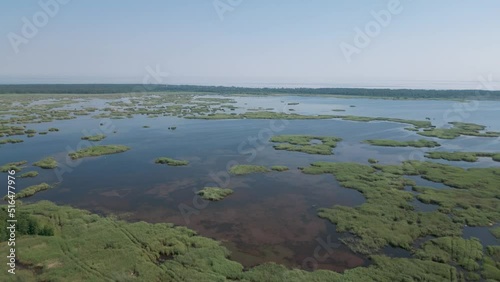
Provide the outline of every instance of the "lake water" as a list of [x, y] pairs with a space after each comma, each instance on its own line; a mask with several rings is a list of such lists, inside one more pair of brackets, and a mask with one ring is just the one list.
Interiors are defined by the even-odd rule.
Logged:
[[[0, 154], [3, 163], [24, 160], [31, 162], [53, 155], [62, 167], [55, 171], [33, 168], [41, 173], [37, 178], [20, 180], [18, 187], [22, 188], [42, 182], [52, 183], [60, 182], [55, 188], [33, 196], [32, 201], [45, 199], [86, 209], [103, 214], [115, 214], [130, 221], [170, 222], [191, 228], [206, 236], [219, 240], [232, 251], [232, 257], [249, 267], [266, 261], [274, 261], [292, 267], [305, 267], [305, 261], [312, 257], [321, 240], [330, 242], [336, 246], [334, 253], [313, 267], [333, 269], [339, 271], [368, 263], [365, 257], [354, 254], [339, 242], [334, 225], [316, 216], [316, 209], [337, 204], [355, 206], [364, 203], [364, 198], [359, 192], [341, 187], [332, 175], [305, 175], [298, 169], [316, 161], [353, 162], [368, 164], [367, 159], [374, 158], [385, 164], [396, 164], [409, 159], [424, 160], [423, 153], [430, 150], [500, 152], [500, 138], [461, 137], [453, 140], [432, 139], [442, 144], [440, 148], [427, 149], [378, 147], [360, 143], [367, 139], [413, 140], [424, 137], [403, 129], [410, 125], [388, 122], [355, 122], [338, 120], [301, 120], [281, 121], [259, 120], [193, 120], [168, 117], [149, 118], [142, 116], [122, 120], [94, 119], [89, 116], [82, 116], [77, 119], [27, 125], [41, 132], [54, 125], [61, 131], [33, 137], [15, 136], [26, 141], [22, 143], [1, 145]], [[491, 131], [500, 131], [500, 102], [482, 101], [476, 104], [451, 101], [418, 101], [366, 99], [343, 99], [327, 97], [272, 96], [268, 97], [237, 97], [235, 106], [246, 108], [273, 108], [277, 111], [312, 114], [352, 115], [423, 120], [427, 117], [438, 127], [444, 126], [450, 121], [472, 122], [484, 125]], [[268, 138], [281, 134], [336, 136], [344, 139], [334, 150], [334, 155], [324, 156], [274, 150]], [[79, 137], [102, 132], [101, 122], [105, 123], [107, 138], [98, 144], [119, 144], [130, 146], [131, 150], [123, 153], [75, 161], [67, 160], [67, 153], [87, 144]], [[228, 177], [227, 167], [237, 164], [271, 165], [284, 165], [291, 167], [289, 171]], [[234, 194], [220, 202], [203, 203], [194, 193], [202, 187], [223, 185], [235, 189]], [[432, 160], [464, 167], [485, 167], [500, 166], [500, 162], [484, 158], [475, 163]], [[163, 156], [190, 161], [187, 167], [172, 167], [154, 164], [154, 159]], [[483, 229], [467, 228], [466, 235], [492, 240]], [[95, 99], [79, 104], [83, 106], [106, 107], [105, 101]], [[421, 185], [429, 185], [439, 188], [447, 187], [421, 179], [414, 179]], [[335, 112], [331, 109], [344, 109], [346, 112]], [[168, 126], [177, 126], [177, 130], [168, 130]], [[423, 203], [419, 208], [426, 209]], [[287, 105], [294, 102], [299, 105]]]

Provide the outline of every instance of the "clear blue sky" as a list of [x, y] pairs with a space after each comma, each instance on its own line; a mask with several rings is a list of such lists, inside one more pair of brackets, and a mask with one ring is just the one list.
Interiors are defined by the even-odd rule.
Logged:
[[[0, 83], [19, 82], [140, 82], [147, 73], [146, 66], [158, 67], [171, 75], [161, 83], [226, 84], [257, 83], [348, 83], [354, 84], [427, 81], [475, 81], [478, 76], [492, 74], [498, 81], [500, 73], [500, 0], [461, 1], [457, 0], [400, 0], [402, 12], [392, 15], [391, 21], [357, 54], [352, 55], [350, 64], [339, 47], [343, 41], [354, 46], [355, 28], [364, 29], [369, 22], [374, 20], [371, 11], [387, 10], [388, 0], [337, 1], [333, 0], [243, 0], [220, 18], [212, 0], [155, 0], [145, 1], [107, 0], [74, 0], [64, 5], [59, 4], [59, 11], [26, 42], [18, 43], [16, 54], [11, 43], [13, 33], [22, 37], [23, 16], [33, 23], [33, 16], [44, 12], [38, 1], [5, 0], [0, 2]], [[238, 0], [215, 0], [225, 3]], [[57, 0], [40, 0], [46, 3]]]

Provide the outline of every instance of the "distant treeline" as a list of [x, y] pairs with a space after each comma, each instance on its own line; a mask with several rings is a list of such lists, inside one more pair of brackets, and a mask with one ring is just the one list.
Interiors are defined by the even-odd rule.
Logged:
[[319, 95], [337, 95], [367, 97], [378, 97], [412, 99], [473, 99], [500, 100], [500, 91], [472, 90], [433, 90], [411, 89], [376, 89], [354, 88], [260, 88], [238, 87], [212, 86], [176, 85], [153, 85], [131, 84], [26, 84], [24, 85], [0, 85], [0, 94], [32, 93], [59, 94], [99, 94], [122, 93], [165, 92], [201, 92], [219, 94], [253, 94], [257, 95], [278, 94], [289, 94], [302, 95], [306, 94]]

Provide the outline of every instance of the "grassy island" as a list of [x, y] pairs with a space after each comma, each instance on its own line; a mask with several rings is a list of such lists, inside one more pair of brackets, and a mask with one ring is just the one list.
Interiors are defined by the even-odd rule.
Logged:
[[70, 153], [69, 156], [73, 159], [77, 159], [87, 157], [92, 157], [104, 155], [113, 154], [124, 152], [130, 150], [130, 148], [126, 146], [122, 145], [98, 145], [100, 146], [95, 146], [89, 147]]
[[500, 132], [494, 132], [486, 131], [488, 132], [483, 132], [486, 128], [485, 126], [472, 123], [450, 122], [452, 126], [451, 128], [429, 128], [417, 133], [423, 136], [432, 137], [436, 137], [442, 139], [453, 139], [458, 137], [462, 135], [480, 137], [500, 137]]
[[425, 157], [433, 159], [442, 159], [450, 161], [458, 161], [475, 162], [479, 160], [479, 157], [490, 157], [495, 161], [500, 162], [500, 153], [495, 153], [473, 152], [440, 152], [436, 151], [434, 152], [430, 152], [426, 153]]
[[196, 193], [201, 196], [203, 199], [213, 201], [217, 201], [221, 200], [230, 195], [234, 192], [233, 191], [232, 189], [221, 188], [217, 187], [206, 187]]
[[282, 150], [300, 152], [311, 154], [332, 155], [332, 149], [336, 147], [337, 143], [343, 139], [336, 137], [313, 136], [301, 135], [279, 135], [277, 136], [273, 136], [269, 141], [276, 143], [281, 143], [273, 146], [277, 150]]
[[14, 162], [8, 163], [4, 165], [1, 166], [0, 169], [1, 172], [7, 172], [11, 170], [13, 170], [17, 172], [20, 171], [27, 162], [28, 161], [20, 161], [18, 162]]
[[18, 193], [16, 195], [16, 199], [19, 199], [28, 197], [32, 196], [37, 193], [52, 188], [52, 186], [46, 183], [41, 183], [41, 184], [30, 186], [25, 188]]
[[25, 141], [21, 139], [17, 139], [7, 138], [9, 139], [4, 139], [0, 140], [0, 144], [3, 144], [12, 143], [10, 144], [21, 143]]
[[85, 136], [81, 137], [82, 140], [86, 140], [96, 142], [100, 141], [106, 138], [107, 137], [103, 134], [96, 134], [98, 135], [89, 136]]
[[30, 171], [25, 173], [24, 173], [19, 176], [19, 177], [23, 178], [34, 177], [38, 176], [39, 173], [36, 171]]
[[255, 173], [269, 172], [270, 170], [267, 168], [263, 166], [255, 165], [235, 165], [230, 168], [229, 173], [235, 175], [244, 175], [248, 174]]
[[47, 157], [37, 162], [33, 163], [33, 166], [37, 166], [44, 169], [52, 169], [57, 167], [58, 165], [57, 161], [52, 157]]
[[370, 144], [376, 146], [400, 147], [409, 147], [424, 148], [422, 147], [432, 148], [440, 146], [441, 145], [437, 142], [424, 139], [415, 140], [407, 141], [400, 141], [381, 139], [376, 139], [374, 140], [367, 140], [362, 143], [365, 143]]
[[166, 157], [160, 157], [155, 160], [155, 163], [160, 164], [166, 164], [170, 166], [185, 166], [189, 164], [189, 161], [183, 160], [178, 160]]
[[289, 170], [290, 169], [286, 166], [282, 166], [276, 165], [278, 166], [273, 166], [272, 165], [271, 170], [281, 172]]

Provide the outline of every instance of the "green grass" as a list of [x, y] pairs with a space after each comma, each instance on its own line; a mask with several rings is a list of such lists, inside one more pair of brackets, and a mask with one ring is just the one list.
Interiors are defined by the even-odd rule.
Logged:
[[442, 237], [440, 238], [432, 239], [424, 243], [421, 249], [417, 250], [415, 256], [418, 258], [425, 260], [429, 260], [449, 264], [457, 264], [469, 271], [476, 271], [480, 269], [479, 263], [483, 257], [483, 247], [479, 240], [475, 238], [469, 240], [458, 237]]
[[31, 171], [24, 173], [19, 176], [21, 178], [26, 178], [30, 177], [30, 178], [38, 176], [39, 173], [36, 171]]
[[375, 140], [367, 140], [362, 143], [365, 143], [370, 144], [376, 146], [400, 147], [409, 147], [424, 148], [422, 147], [432, 148], [440, 146], [441, 145], [437, 142], [424, 139], [415, 140], [407, 141], [400, 141], [381, 139], [377, 139]]
[[491, 228], [490, 231], [494, 236], [495, 238], [500, 239], [500, 227], [494, 227], [496, 228]]
[[155, 163], [160, 164], [166, 164], [170, 166], [185, 166], [189, 164], [189, 161], [183, 160], [178, 160], [166, 157], [160, 157], [155, 160]]
[[206, 187], [196, 193], [201, 196], [203, 199], [213, 201], [219, 201], [225, 198], [233, 193], [232, 189], [221, 188], [217, 187]]
[[263, 166], [255, 165], [234, 165], [229, 169], [229, 173], [235, 175], [244, 175], [254, 173], [263, 173], [271, 171], [267, 168]]
[[47, 157], [37, 162], [33, 163], [33, 166], [37, 166], [44, 169], [52, 169], [57, 167], [58, 165], [57, 161], [52, 157]]
[[271, 170], [281, 172], [289, 170], [290, 169], [286, 166], [275, 165], [277, 166], [273, 166], [272, 165]]
[[[301, 152], [311, 154], [332, 155], [332, 149], [336, 147], [337, 143], [343, 139], [336, 137], [315, 136], [299, 135], [278, 135], [271, 137], [270, 142], [281, 143], [273, 146], [277, 150], [284, 150], [288, 151]], [[317, 144], [313, 143], [315, 140]]]
[[491, 279], [486, 281], [500, 281], [500, 246], [496, 245], [497, 246], [487, 246], [486, 251], [486, 253], [483, 265], [483, 269], [482, 274], [485, 279]]
[[97, 145], [99, 146], [94, 146], [85, 148], [68, 154], [73, 159], [77, 159], [87, 157], [92, 157], [119, 153], [124, 152], [130, 150], [130, 148], [126, 146], [122, 145]]
[[373, 158], [369, 158], [368, 161], [370, 164], [374, 164], [378, 163], [378, 160]]
[[425, 157], [433, 159], [442, 159], [450, 161], [458, 161], [475, 162], [479, 160], [479, 157], [489, 157], [496, 161], [500, 162], [500, 153], [495, 153], [473, 152], [439, 152], [435, 151], [433, 152], [427, 152]]
[[0, 167], [0, 171], [3, 172], [7, 172], [11, 170], [13, 170], [17, 172], [22, 170], [22, 169], [27, 162], [28, 161], [21, 161], [17, 162], [13, 162], [5, 164]]
[[30, 186], [25, 188], [16, 194], [16, 199], [19, 199], [28, 197], [32, 196], [37, 193], [43, 191], [50, 189], [52, 186], [46, 183], [40, 183], [42, 184], [34, 185]]
[[425, 130], [417, 133], [421, 135], [429, 137], [436, 137], [442, 139], [453, 139], [458, 137], [462, 135], [480, 137], [500, 137], [500, 132], [482, 132], [486, 128], [485, 126], [471, 123], [453, 122], [449, 123], [453, 126], [450, 128], [435, 128], [423, 129]]
[[98, 135], [88, 136], [81, 137], [82, 140], [86, 140], [96, 142], [100, 141], [106, 138], [106, 135], [102, 134], [96, 134]]

